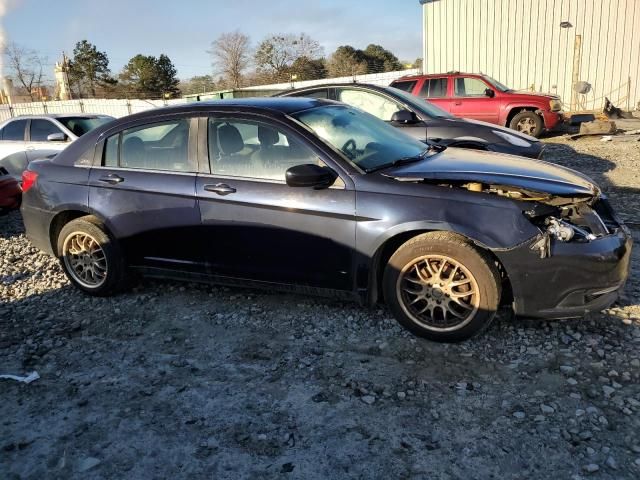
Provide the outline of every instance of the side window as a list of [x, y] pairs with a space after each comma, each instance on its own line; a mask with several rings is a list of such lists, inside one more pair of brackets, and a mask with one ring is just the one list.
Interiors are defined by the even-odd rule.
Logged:
[[417, 82], [418, 81], [401, 81], [399, 82], [394, 82], [391, 86], [409, 93], [412, 93]]
[[424, 98], [432, 98], [445, 97], [447, 94], [447, 88], [448, 82], [447, 78], [432, 78], [428, 79], [425, 79], [419, 95]]
[[112, 136], [107, 139], [104, 145], [103, 156], [103, 166], [110, 167], [117, 167], [118, 165], [119, 146], [120, 134], [117, 134]]
[[3, 128], [2, 133], [2, 140], [9, 141], [24, 141], [25, 136], [25, 132], [27, 121], [25, 120], [17, 120], [9, 123]]
[[120, 133], [109, 138], [105, 143], [103, 162], [105, 166], [113, 166], [117, 165], [124, 168], [190, 172], [194, 170], [189, 162], [188, 154], [189, 122], [186, 118], [137, 127], [125, 130]]
[[48, 135], [56, 133], [63, 133], [56, 125], [51, 122], [47, 120], [39, 119], [32, 119], [30, 127], [30, 141], [39, 142], [46, 142]]
[[464, 77], [460, 77], [455, 79], [455, 96], [461, 97], [470, 96], [485, 96], [485, 89], [488, 88], [486, 84], [480, 80], [475, 78]]
[[349, 105], [353, 106], [373, 115], [382, 120], [386, 121], [390, 121], [393, 114], [404, 108], [401, 105], [380, 95], [361, 90], [353, 89], [342, 89], [338, 91], [338, 100]]
[[212, 173], [225, 176], [246, 177], [284, 182], [286, 169], [296, 165], [320, 162], [316, 155], [307, 147], [278, 128], [265, 123], [239, 119], [228, 119], [210, 118], [208, 122], [208, 140], [210, 165]]

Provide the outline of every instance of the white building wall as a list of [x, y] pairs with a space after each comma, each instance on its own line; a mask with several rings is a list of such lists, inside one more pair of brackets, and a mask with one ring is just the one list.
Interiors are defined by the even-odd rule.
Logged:
[[[618, 106], [632, 110], [640, 101], [640, 0], [429, 0], [423, 5], [424, 73], [440, 73], [449, 71], [480, 72], [487, 74], [515, 89], [523, 89], [555, 93], [561, 96], [566, 109], [601, 109], [606, 95]], [[586, 95], [574, 95], [572, 87], [576, 80], [588, 81], [594, 89]], [[569, 21], [573, 27], [561, 28], [560, 23]]]

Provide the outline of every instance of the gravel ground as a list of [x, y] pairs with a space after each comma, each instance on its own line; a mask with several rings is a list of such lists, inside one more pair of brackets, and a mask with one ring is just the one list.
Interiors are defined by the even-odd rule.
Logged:
[[[165, 282], [144, 282], [129, 293], [110, 299], [89, 298], [71, 288], [55, 261], [34, 249], [25, 238], [19, 213], [0, 218], [0, 373], [24, 374], [36, 370], [42, 378], [28, 385], [0, 379], [0, 478], [161, 478], [272, 479], [385, 478], [636, 479], [640, 473], [640, 254], [633, 255], [633, 273], [621, 305], [580, 320], [549, 322], [501, 318], [482, 337], [458, 345], [441, 345], [414, 338], [400, 329], [385, 309], [364, 309], [353, 304], [284, 294]], [[622, 216], [639, 227], [640, 148], [632, 144], [551, 138], [546, 158], [591, 174], [605, 187]]]

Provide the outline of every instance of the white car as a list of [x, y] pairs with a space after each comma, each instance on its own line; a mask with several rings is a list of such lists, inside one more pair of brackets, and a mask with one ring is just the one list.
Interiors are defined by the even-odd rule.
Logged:
[[64, 149], [72, 142], [89, 131], [112, 120], [113, 117], [102, 115], [80, 114], [53, 114], [49, 115], [19, 116], [0, 123], [0, 167], [4, 167], [14, 178], [20, 179], [22, 172], [26, 169], [29, 162], [46, 154], [50, 154]]

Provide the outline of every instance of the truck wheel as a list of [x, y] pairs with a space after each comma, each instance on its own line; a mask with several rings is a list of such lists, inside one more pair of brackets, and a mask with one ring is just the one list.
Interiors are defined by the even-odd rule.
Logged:
[[57, 241], [58, 253], [62, 267], [70, 281], [77, 287], [86, 293], [96, 296], [107, 296], [117, 292], [126, 285], [126, 271], [123, 258], [118, 243], [107, 234], [103, 225], [95, 217], [88, 216], [76, 219], [65, 225], [60, 232]]
[[384, 295], [387, 304], [400, 324], [415, 334], [435, 341], [450, 342], [462, 341], [480, 333], [489, 326], [495, 315], [500, 302], [501, 292], [500, 276], [493, 261], [464, 238], [448, 232], [431, 232], [414, 237], [401, 246], [390, 259], [385, 269], [383, 280]]
[[543, 130], [544, 124], [542, 117], [534, 112], [530, 111], [524, 111], [515, 115], [509, 124], [509, 128], [534, 137], [539, 137]]

